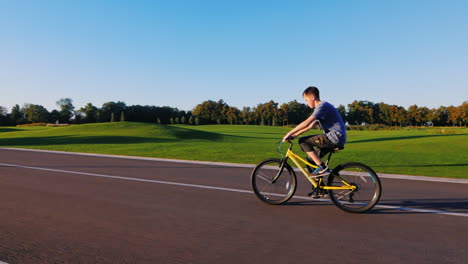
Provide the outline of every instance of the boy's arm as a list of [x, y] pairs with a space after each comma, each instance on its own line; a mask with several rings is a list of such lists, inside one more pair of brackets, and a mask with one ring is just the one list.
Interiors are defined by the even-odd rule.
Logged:
[[304, 121], [298, 125], [284, 136], [283, 141], [284, 141], [288, 140], [291, 136], [294, 137], [296, 137], [301, 134], [311, 129], [315, 124], [314, 120], [315, 121], [316, 120], [315, 116], [312, 115]]
[[318, 120], [314, 120], [313, 122], [304, 128], [296, 132], [291, 136], [296, 137], [312, 129], [318, 122]]

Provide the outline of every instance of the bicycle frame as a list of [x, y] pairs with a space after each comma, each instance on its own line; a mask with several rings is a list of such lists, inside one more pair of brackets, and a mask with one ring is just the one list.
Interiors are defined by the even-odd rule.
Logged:
[[[290, 145], [285, 155], [284, 156], [280, 149], [283, 142], [278, 143], [278, 151], [283, 157], [283, 162], [286, 163], [288, 159], [291, 159], [293, 162], [314, 187], [314, 189], [318, 187], [325, 190], [350, 190], [352, 191], [356, 189], [356, 186], [349, 183], [337, 175], [333, 175], [338, 178], [345, 185], [339, 186], [320, 186], [323, 180], [321, 176], [318, 181], [314, 180], [317, 178], [311, 176], [306, 170], [304, 165], [307, 165], [313, 168], [317, 168], [318, 166], [310, 163], [292, 151], [292, 142], [288, 141]], [[279, 176], [284, 168], [284, 164], [275, 179]], [[331, 152], [327, 160], [327, 165], [331, 156]]]

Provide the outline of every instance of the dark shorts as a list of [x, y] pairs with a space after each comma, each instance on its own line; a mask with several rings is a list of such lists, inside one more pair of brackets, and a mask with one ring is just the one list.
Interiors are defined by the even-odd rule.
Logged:
[[337, 145], [330, 141], [326, 135], [324, 134], [320, 134], [318, 135], [305, 136], [300, 138], [299, 139], [299, 143], [301, 148], [304, 152], [308, 152], [313, 151], [317, 148], [319, 149], [319, 155], [320, 156], [327, 154], [320, 150], [327, 149], [329, 149], [337, 147]]

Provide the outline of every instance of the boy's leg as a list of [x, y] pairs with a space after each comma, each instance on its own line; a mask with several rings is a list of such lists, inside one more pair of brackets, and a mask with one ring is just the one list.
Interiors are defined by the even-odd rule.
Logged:
[[[311, 164], [316, 165], [316, 163], [310, 156], [306, 151], [307, 157], [306, 155], [306, 160]], [[308, 165], [306, 165], [306, 167], [309, 173], [313, 173], [314, 169], [313, 169]], [[315, 152], [314, 150], [313, 152]]]
[[316, 151], [310, 151], [306, 152], [308, 156], [315, 164], [320, 165], [323, 163], [319, 156], [320, 155], [317, 155]]
[[327, 138], [325, 134], [320, 134], [318, 135], [317, 135], [302, 137], [299, 139], [299, 143], [302, 150], [307, 153], [308, 157], [323, 169], [326, 167], [320, 157], [318, 151], [320, 151], [320, 148], [326, 148], [333, 147], [333, 143]]
[[319, 165], [323, 164], [317, 152], [316, 148], [320, 148], [322, 144], [323, 140], [323, 134], [318, 134], [320, 135], [315, 135], [302, 137], [299, 139], [299, 143], [302, 150], [302, 151], [306, 152], [308, 156], [308, 160], [313, 161], [314, 165]]

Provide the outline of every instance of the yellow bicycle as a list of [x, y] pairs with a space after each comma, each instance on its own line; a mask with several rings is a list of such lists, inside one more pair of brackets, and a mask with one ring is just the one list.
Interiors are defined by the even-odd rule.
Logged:
[[[254, 169], [251, 176], [251, 181], [254, 192], [259, 199], [264, 202], [270, 204], [283, 204], [293, 197], [296, 190], [297, 184], [296, 174], [292, 167], [288, 162], [290, 160], [295, 164], [305, 177], [309, 180], [312, 185], [312, 192], [308, 194], [314, 198], [320, 198], [328, 195], [332, 202], [338, 207], [346, 212], [357, 213], [364, 213], [371, 209], [376, 205], [380, 198], [382, 190], [380, 181], [378, 176], [371, 168], [364, 164], [355, 162], [349, 162], [338, 165], [332, 171], [326, 178], [314, 176], [307, 172], [307, 167], [316, 168], [318, 167], [295, 154], [292, 150], [293, 143], [289, 140], [289, 146], [286, 152], [282, 151], [282, 147], [283, 141], [278, 143], [278, 151], [282, 157], [281, 159], [277, 158], [269, 159], [260, 162]], [[334, 148], [332, 149], [321, 149], [321, 153], [328, 153], [327, 165], [329, 164], [332, 154], [340, 150], [340, 148]]]

